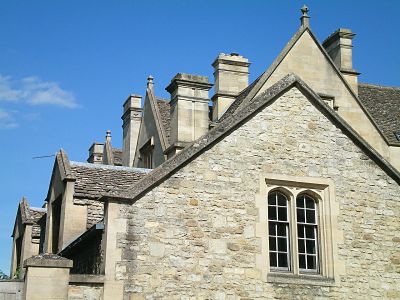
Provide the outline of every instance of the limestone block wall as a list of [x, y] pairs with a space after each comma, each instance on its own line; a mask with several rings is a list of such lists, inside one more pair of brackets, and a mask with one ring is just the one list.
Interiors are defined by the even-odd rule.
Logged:
[[3, 300], [22, 300], [23, 298], [24, 286], [24, 282], [21, 280], [0, 280], [0, 299]]
[[[212, 299], [301, 299], [326, 298], [343, 299], [400, 298], [400, 221], [400, 186], [388, 176], [305, 98], [297, 89], [293, 88], [268, 107], [130, 206], [120, 205], [119, 218], [126, 221], [126, 229], [116, 230], [117, 248], [122, 257], [114, 264], [115, 278], [124, 284], [124, 294], [127, 299], [159, 298], [182, 299], [193, 297]], [[289, 281], [271, 281], [267, 270], [258, 268], [257, 259], [265, 248], [256, 232], [256, 225], [262, 218], [256, 204], [264, 174], [270, 173], [300, 177], [304, 176], [329, 179], [333, 182], [335, 194], [334, 212], [335, 226], [332, 230], [334, 247], [334, 277], [332, 281], [314, 280], [303, 281], [295, 276]]]
[[368, 119], [357, 102], [350, 93], [326, 59], [311, 37], [309, 33], [305, 32], [285, 58], [276, 69], [266, 83], [258, 93], [259, 95], [268, 88], [288, 74], [293, 72], [302, 78], [314, 91], [335, 97], [334, 105], [339, 107], [338, 112], [340, 116], [344, 119], [385, 158], [391, 161], [388, 146], [377, 130]]
[[103, 286], [98, 284], [83, 284], [73, 283], [75, 284], [70, 284], [68, 290], [68, 300], [102, 300], [103, 298]]
[[86, 229], [88, 229], [102, 220], [104, 216], [104, 203], [92, 199], [74, 198], [74, 204], [77, 205], [86, 205], [87, 209], [87, 214]]

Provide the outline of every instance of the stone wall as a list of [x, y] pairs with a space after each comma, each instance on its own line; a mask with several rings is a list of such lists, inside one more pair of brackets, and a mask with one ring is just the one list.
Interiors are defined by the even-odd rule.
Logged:
[[69, 284], [68, 293], [68, 300], [102, 300], [103, 298], [103, 286], [102, 284], [94, 283], [78, 283], [77, 282]]
[[23, 299], [23, 295], [24, 283], [22, 280], [0, 280], [0, 300], [21, 300]]
[[[332, 298], [339, 299], [400, 298], [400, 221], [399, 186], [308, 101], [297, 89], [293, 88], [260, 113], [188, 164], [128, 208], [121, 204], [120, 217], [127, 221], [127, 231], [117, 234], [117, 247], [121, 249], [122, 261], [115, 263], [116, 279], [124, 282], [124, 295], [132, 299], [153, 298], [186, 299], [193, 297], [216, 299], [293, 299]], [[263, 174], [271, 173], [300, 177], [330, 178], [334, 184], [335, 198], [337, 228], [333, 228], [335, 249], [334, 269], [335, 275], [331, 284], [317, 278], [303, 281], [295, 276], [290, 281], [274, 282], [262, 276], [264, 270], [257, 269], [257, 260], [264, 247], [256, 233], [256, 224], [261, 220], [255, 201], [264, 179]]]
[[102, 220], [104, 216], [104, 203], [96, 200], [79, 198], [74, 198], [74, 204], [77, 205], [86, 205], [87, 207], [87, 222], [86, 229], [88, 229]]

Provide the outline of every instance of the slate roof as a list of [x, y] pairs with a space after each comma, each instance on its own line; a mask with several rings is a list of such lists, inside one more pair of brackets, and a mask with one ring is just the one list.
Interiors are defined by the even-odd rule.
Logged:
[[169, 144], [170, 138], [170, 104], [167, 99], [157, 98], [157, 104], [160, 114], [161, 120], [166, 136], [168, 142]]
[[206, 134], [204, 136], [193, 142], [187, 147], [173, 157], [163, 163], [129, 189], [116, 191], [111, 190], [107, 193], [103, 195], [102, 199], [113, 198], [129, 201], [135, 201], [145, 193], [153, 188], [171, 176], [181, 168], [218, 142], [225, 136], [229, 134], [249, 119], [260, 110], [271, 103], [278, 97], [291, 88], [296, 87], [303, 92], [312, 103], [334, 124], [345, 134], [372, 160], [379, 166], [394, 180], [400, 184], [400, 173], [394, 168], [374, 149], [343, 119], [336, 113], [304, 82], [297, 76], [293, 74], [289, 74], [252, 100], [248, 105], [238, 109]]
[[376, 123], [378, 128], [386, 139], [390, 145], [400, 146], [400, 141], [396, 138], [395, 133], [400, 134], [400, 87], [388, 87], [376, 85], [362, 83], [358, 85], [358, 96], [360, 100]]
[[28, 202], [26, 198], [23, 197], [21, 201], [20, 202], [20, 208], [22, 223], [25, 224], [36, 224], [37, 221], [46, 213], [46, 209], [42, 208], [30, 207]]
[[[24, 197], [23, 197], [19, 204], [19, 210], [22, 224], [28, 224], [32, 225], [32, 230], [31, 237], [36, 239], [40, 238], [40, 225], [38, 225], [38, 223], [39, 219], [43, 217], [46, 213], [46, 209], [42, 208], [30, 207], [28, 202], [26, 198]], [[14, 231], [12, 236], [14, 236]]]
[[75, 198], [94, 199], [98, 199], [103, 194], [111, 190], [116, 190], [118, 191], [130, 188], [136, 182], [147, 174], [151, 170], [142, 169], [95, 164], [76, 162], [71, 161], [70, 163], [71, 173], [75, 180], [74, 196]]

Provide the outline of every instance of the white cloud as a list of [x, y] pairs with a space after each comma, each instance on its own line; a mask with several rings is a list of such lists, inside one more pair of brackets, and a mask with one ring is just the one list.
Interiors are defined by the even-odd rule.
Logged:
[[8, 112], [0, 108], [0, 130], [1, 128], [5, 129], [14, 128], [18, 126], [18, 125], [14, 118], [12, 114], [12, 112]]
[[23, 102], [32, 105], [51, 105], [69, 108], [76, 108], [78, 105], [74, 95], [69, 91], [64, 90], [55, 82], [44, 81], [37, 77], [36, 76], [26, 77], [19, 80], [6, 76], [0, 75], [0, 101], [15, 102]]
[[23, 91], [14, 89], [12, 87], [12, 83], [11, 78], [7, 76], [2, 76], [0, 73], [0, 101], [7, 101], [14, 102], [20, 100], [23, 96]]

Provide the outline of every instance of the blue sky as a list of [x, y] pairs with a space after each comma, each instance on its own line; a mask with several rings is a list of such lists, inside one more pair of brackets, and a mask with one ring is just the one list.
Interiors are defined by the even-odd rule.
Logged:
[[[152, 74], [155, 78], [156, 95], [168, 98], [168, 93], [164, 90], [173, 76], [179, 72], [206, 75], [213, 79], [211, 63], [220, 52], [228, 53], [237, 52], [252, 61], [250, 80], [254, 79], [266, 69], [299, 27], [300, 8], [305, 2], [292, 0], [282, 1], [165, 1], [11, 1], [2, 0], [0, 4], [0, 133], [1, 142], [0, 195], [2, 203], [0, 211], [0, 268], [8, 274], [11, 248], [11, 235], [18, 202], [25, 195], [32, 206], [41, 206], [47, 193], [54, 158], [31, 159], [36, 156], [51, 155], [61, 148], [66, 150], [71, 160], [86, 161], [89, 146], [95, 141], [103, 141], [106, 129], [112, 130], [114, 146], [121, 147], [121, 120], [122, 104], [129, 94], [144, 94], [147, 75]], [[362, 73], [359, 81], [387, 85], [400, 86], [400, 40], [399, 36], [400, 22], [400, 1], [313, 1], [306, 2], [310, 9], [311, 28], [321, 42], [338, 27], [351, 28], [356, 34], [353, 51], [354, 68]]]

